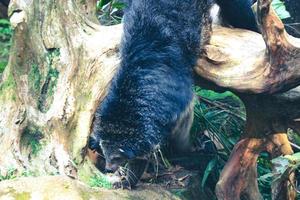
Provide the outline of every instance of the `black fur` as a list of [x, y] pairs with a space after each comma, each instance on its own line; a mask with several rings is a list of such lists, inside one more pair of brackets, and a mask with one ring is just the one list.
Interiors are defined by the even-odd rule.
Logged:
[[[96, 112], [94, 125], [94, 134], [100, 138], [100, 146], [108, 148], [120, 148], [131, 158], [147, 154], [159, 145], [164, 142], [175, 126], [178, 119], [191, 102], [193, 97], [191, 72], [197, 56], [197, 52], [200, 42], [201, 18], [203, 10], [206, 6], [203, 1], [195, 0], [177, 1], [155, 0], [138, 0], [131, 3], [125, 14], [125, 19], [123, 41], [121, 49], [121, 65], [119, 70], [113, 80], [109, 93]], [[108, 150], [104, 149], [104, 155]], [[104, 144], [107, 141], [109, 145]]]
[[[144, 163], [138, 160], [143, 158], [170, 139], [173, 134], [182, 141], [176, 144], [181, 147], [188, 146], [188, 137], [183, 136], [188, 133], [191, 121], [193, 96], [192, 87], [192, 69], [198, 56], [200, 41], [202, 17], [204, 13], [208, 12], [209, 4], [206, 0], [127, 0], [124, 19], [124, 33], [121, 48], [121, 60], [120, 67], [112, 82], [108, 94], [96, 111], [93, 132], [89, 142], [89, 147], [98, 151], [101, 149], [106, 160], [106, 168], [111, 171], [115, 171], [120, 165], [129, 160], [130, 171], [144, 171], [134, 169], [133, 163]], [[136, 184], [138, 177], [133, 181], [129, 184]]]
[[259, 32], [257, 25], [255, 16], [251, 8], [252, 5], [254, 1], [252, 0], [216, 0], [217, 4], [221, 7], [221, 10], [220, 14], [222, 19], [223, 20], [228, 24], [232, 26], [237, 28], [241, 28], [251, 30], [257, 32]]
[[[93, 134], [90, 143], [94, 149], [99, 147], [95, 144], [99, 143], [107, 162], [107, 168], [116, 170], [117, 165], [124, 163], [118, 154], [122, 154], [123, 158], [130, 160], [147, 155], [165, 142], [177, 126], [177, 122], [182, 119], [182, 115], [190, 106], [193, 98], [192, 85], [192, 67], [195, 63], [199, 49], [202, 15], [207, 9], [206, 1], [200, 0], [135, 0], [127, 2], [128, 6], [125, 11], [123, 40], [121, 48], [121, 62], [120, 67], [112, 82], [108, 95], [98, 108], [95, 115]], [[112, 163], [113, 159], [122, 161], [116, 164]]]
[[296, 22], [300, 23], [300, 1], [298, 0], [286, 0], [284, 1], [287, 9], [291, 15], [292, 19]]
[[285, 0], [284, 2], [286, 6], [287, 12], [288, 10], [291, 16], [292, 17], [283, 20], [286, 29], [288, 33], [296, 37], [300, 38], [300, 1], [298, 0]]
[[8, 7], [8, 6], [10, 2], [10, 0], [1, 0], [1, 2], [4, 6]]

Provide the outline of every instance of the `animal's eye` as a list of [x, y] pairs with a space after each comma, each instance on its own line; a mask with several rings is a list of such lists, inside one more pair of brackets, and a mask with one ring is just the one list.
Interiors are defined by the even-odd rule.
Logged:
[[119, 152], [124, 153], [125, 151], [123, 149], [119, 148]]
[[116, 156], [111, 159], [116, 162], [121, 161], [124, 159], [120, 156]]

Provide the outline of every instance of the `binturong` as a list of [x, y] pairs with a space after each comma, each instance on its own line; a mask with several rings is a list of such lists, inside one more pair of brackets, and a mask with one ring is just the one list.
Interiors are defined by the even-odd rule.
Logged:
[[[149, 155], [168, 142], [180, 151], [188, 151], [190, 147], [189, 132], [193, 118], [193, 111], [192, 70], [198, 56], [200, 47], [200, 38], [202, 26], [202, 18], [209, 10], [208, 0], [127, 0], [124, 18], [124, 29], [120, 52], [121, 61], [118, 71], [112, 81], [108, 94], [96, 110], [92, 133], [89, 142], [89, 148], [103, 154], [106, 162], [105, 168], [107, 172], [116, 172], [124, 176], [124, 180], [114, 183], [115, 187], [131, 188], [136, 185], [144, 171]], [[125, 162], [127, 165], [124, 171]]]
[[174, 140], [173, 144], [179, 143], [179, 149], [189, 148], [189, 131], [193, 117], [192, 106], [193, 95], [192, 88], [192, 67], [195, 63], [200, 42], [201, 21], [203, 12], [207, 6], [205, 1], [193, 0], [178, 1], [156, 0], [133, 0], [127, 3], [124, 18], [124, 30], [120, 53], [121, 61], [118, 71], [112, 81], [108, 94], [96, 111], [93, 130], [89, 143], [90, 149], [101, 149], [106, 161], [106, 171], [114, 172], [127, 162], [128, 173], [125, 182], [114, 186], [134, 186], [138, 181], [144, 170], [147, 156], [169, 140]]

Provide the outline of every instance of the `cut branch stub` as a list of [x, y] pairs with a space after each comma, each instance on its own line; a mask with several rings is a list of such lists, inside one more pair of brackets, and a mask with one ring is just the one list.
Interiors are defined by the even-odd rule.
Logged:
[[300, 84], [300, 39], [291, 37], [287, 34], [281, 21], [270, 6], [270, 0], [260, 0], [258, 3], [258, 22], [260, 23], [263, 40], [259, 34], [249, 31], [237, 29], [230, 30], [218, 27], [213, 28], [213, 34], [209, 43], [204, 48], [204, 55], [199, 59], [195, 70], [201, 77], [216, 84], [221, 87], [226, 88], [243, 93], [274, 93], [288, 90]]

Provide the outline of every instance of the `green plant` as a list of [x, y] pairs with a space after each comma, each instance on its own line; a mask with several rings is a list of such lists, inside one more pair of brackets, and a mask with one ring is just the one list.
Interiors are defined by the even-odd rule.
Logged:
[[123, 9], [125, 5], [125, 4], [120, 1], [116, 0], [99, 0], [97, 3], [97, 9], [99, 17], [100, 23], [104, 25], [113, 25], [121, 23], [123, 14]]
[[33, 64], [30, 69], [30, 71], [28, 77], [30, 86], [34, 89], [34, 91], [38, 92], [38, 93], [40, 92], [41, 76], [38, 65], [34, 64]]
[[4, 90], [9, 89], [13, 89], [16, 85], [13, 75], [10, 73], [6, 80], [0, 84], [0, 95]]
[[1, 82], [0, 83], [0, 100], [5, 99], [10, 99], [14, 101], [16, 100], [16, 95], [14, 90], [16, 86], [16, 83], [13, 76], [12, 72], [9, 72], [9, 73], [6, 79]]
[[7, 174], [3, 175], [0, 173], [0, 181], [7, 180], [15, 179], [17, 176], [17, 169], [13, 168], [9, 168], [6, 173]]
[[246, 118], [245, 110], [243, 105], [241, 101], [234, 94], [229, 92], [219, 93], [214, 92], [209, 90], [205, 90], [199, 87], [195, 87], [194, 91], [197, 98], [195, 101], [194, 114], [194, 123], [192, 127], [191, 133], [194, 141], [198, 136], [206, 131], [211, 139], [221, 144], [222, 148], [219, 153], [225, 152], [228, 156], [230, 154], [231, 150], [242, 132], [243, 131]]
[[30, 170], [28, 169], [27, 169], [25, 170], [21, 173], [22, 178], [23, 177], [37, 177], [38, 175], [38, 173]]
[[3, 72], [7, 64], [7, 61], [0, 61], [0, 73], [4, 73]]
[[270, 159], [268, 153], [264, 152], [260, 154], [260, 155], [257, 162], [258, 182], [259, 189], [262, 195], [264, 200], [271, 200], [271, 190], [272, 176], [270, 175], [272, 172], [272, 164]]
[[[196, 95], [194, 114], [195, 118], [192, 129], [192, 133], [195, 141], [205, 130], [209, 135], [210, 139], [214, 140], [214, 142], [219, 144], [219, 150], [215, 152], [215, 156], [209, 162], [203, 174], [201, 186], [203, 188], [208, 185], [207, 181], [210, 176], [218, 178], [220, 173], [229, 157], [232, 149], [243, 131], [246, 118], [245, 108], [240, 100], [233, 94], [229, 92], [217, 93], [209, 90], [205, 90], [199, 87], [195, 87], [194, 91]], [[267, 153], [262, 153], [259, 157], [257, 165], [258, 165], [258, 183], [260, 191], [264, 199], [267, 200], [271, 199], [271, 186], [273, 174], [272, 173], [272, 163]]]
[[[234, 94], [230, 92], [218, 93], [195, 86], [194, 89], [195, 96], [194, 117], [194, 122], [191, 131], [193, 143], [196, 145], [203, 146], [201, 139], [204, 134], [209, 137], [211, 141], [218, 144], [218, 150], [214, 149], [210, 149], [211, 153], [206, 155], [211, 159], [208, 163], [204, 171], [201, 183], [201, 188], [208, 187], [213, 189], [215, 185], [208, 185], [211, 183], [216, 183], [221, 171], [229, 157], [229, 156], [234, 145], [237, 141], [244, 128], [246, 117], [244, 105], [242, 103]], [[207, 139], [203, 142], [207, 143]], [[208, 179], [213, 180], [214, 181], [208, 181]]]
[[[40, 96], [37, 104], [40, 111], [45, 112], [48, 110], [50, 105], [53, 100], [53, 96], [55, 88], [56, 88], [57, 82], [59, 76], [59, 72], [56, 67], [58, 67], [54, 65], [57, 65], [60, 58], [59, 59], [60, 54], [60, 50], [58, 49], [49, 49], [48, 52], [46, 56], [46, 61], [48, 66], [48, 72], [43, 82], [43, 86], [41, 87]], [[37, 78], [35, 81], [39, 81], [40, 82]]]
[[104, 175], [95, 175], [92, 177], [91, 178], [89, 182], [89, 185], [92, 187], [100, 187], [109, 189], [113, 187], [112, 186], [111, 184]]
[[21, 140], [21, 145], [30, 148], [30, 154], [33, 156], [37, 156], [37, 155], [40, 151], [42, 148], [42, 147], [41, 139], [44, 137], [42, 133], [38, 128], [34, 126], [29, 126], [31, 127], [26, 127], [22, 135]]
[[280, 0], [273, 0], [272, 3], [272, 7], [275, 11], [277, 15], [278, 15], [280, 19], [285, 19], [291, 17], [289, 12], [286, 9], [284, 2], [283, 2]]
[[4, 70], [8, 62], [9, 52], [10, 47], [11, 45], [12, 29], [11, 29], [9, 21], [6, 19], [0, 19], [0, 72], [1, 74]]

